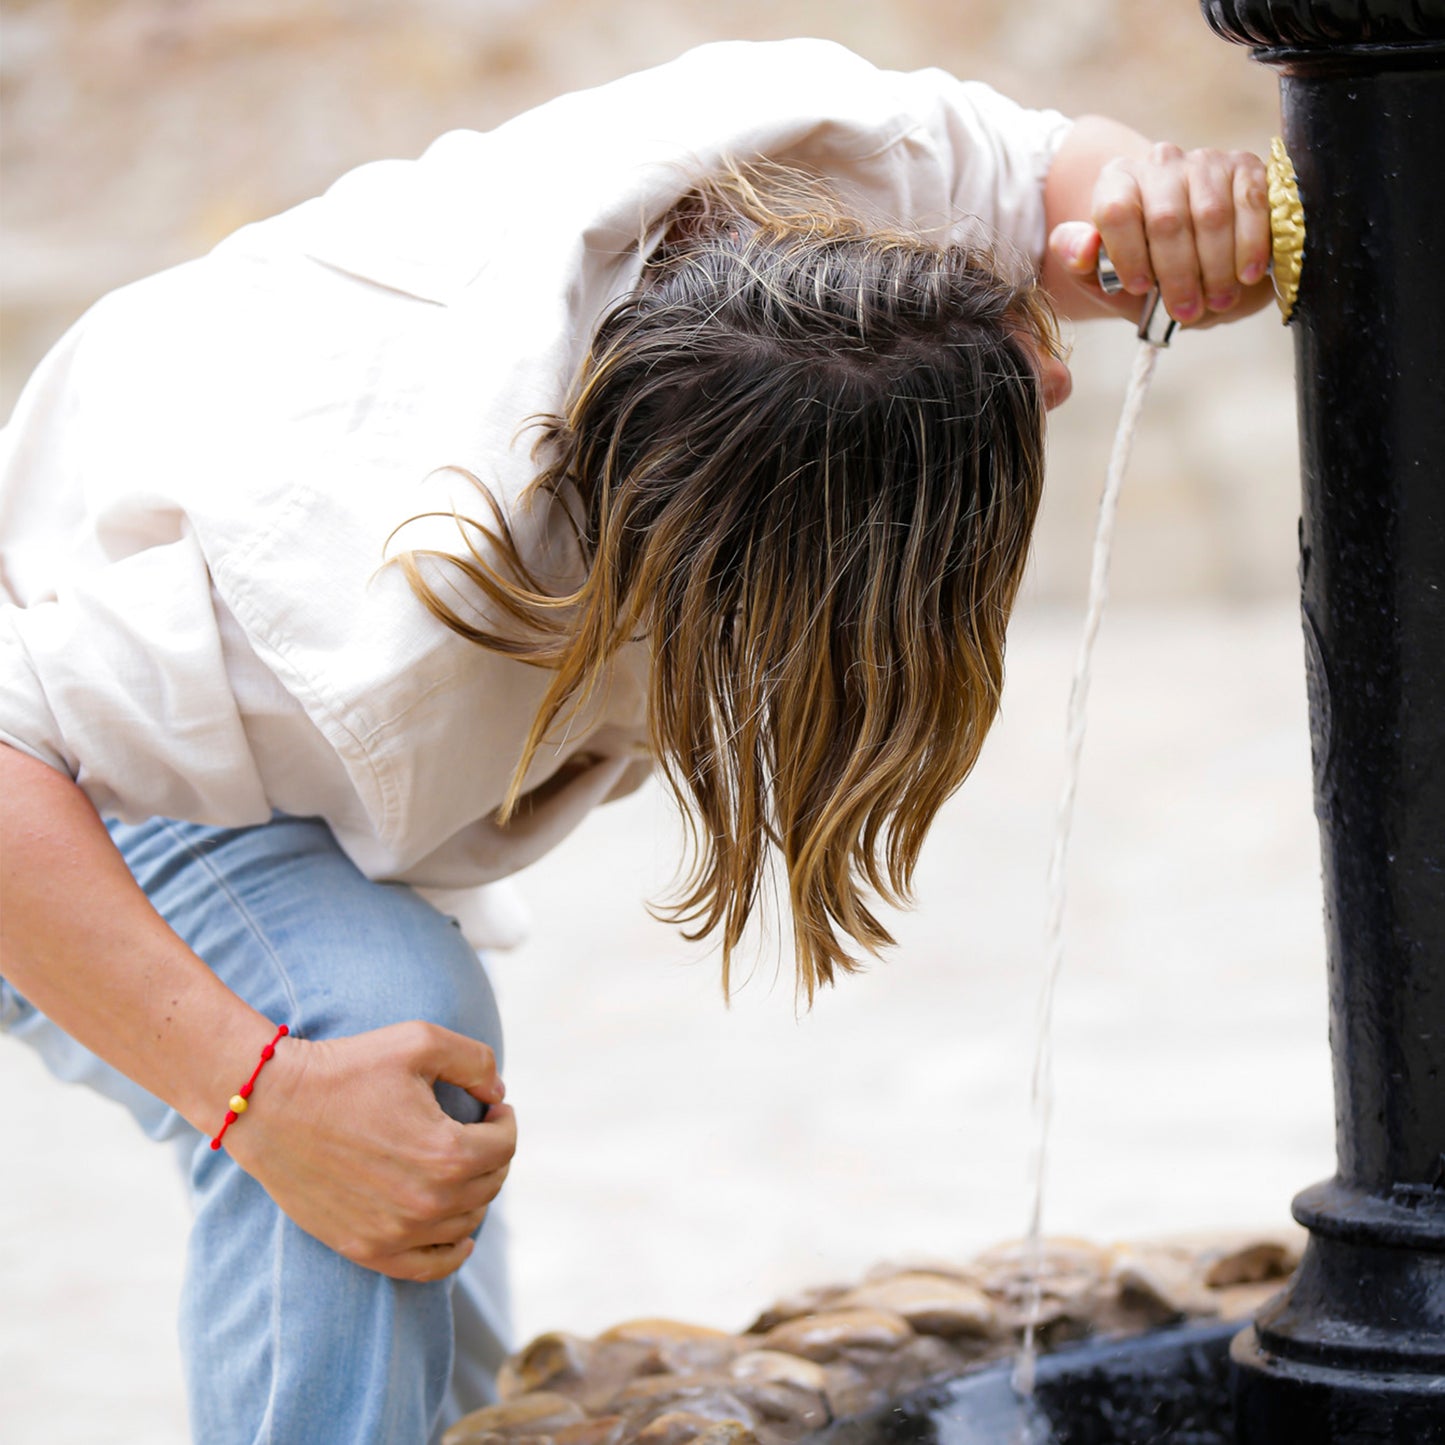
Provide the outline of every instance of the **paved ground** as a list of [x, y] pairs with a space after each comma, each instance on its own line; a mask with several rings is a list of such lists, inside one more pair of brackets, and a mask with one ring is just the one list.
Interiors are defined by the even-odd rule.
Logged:
[[[790, 990], [766, 965], [724, 1012], [710, 960], [649, 919], [640, 902], [668, 877], [671, 823], [656, 793], [605, 810], [525, 883], [539, 921], [534, 941], [496, 968], [509, 1028], [508, 1082], [524, 1135], [509, 1191], [522, 1335], [553, 1326], [589, 1331], [628, 1316], [655, 1312], [736, 1328], [783, 1288], [857, 1274], [877, 1258], [910, 1254], [956, 1256], [1021, 1231], [1026, 1212], [1028, 1062], [1040, 961], [1043, 887], [1077, 617], [1023, 612], [1014, 631], [1006, 711], [975, 776], [940, 821], [921, 868], [919, 910], [900, 921], [897, 955], [795, 1019]], [[1316, 861], [1297, 623], [1290, 605], [1241, 610], [1118, 611], [1104, 624], [1074, 858], [1070, 947], [1058, 1008], [1058, 1105], [1047, 1216], [1050, 1229], [1109, 1238], [1192, 1228], [1284, 1222], [1291, 1192], [1331, 1171], [1331, 1121]], [[172, 1313], [186, 1221], [169, 1162], [105, 1104], [49, 1082], [20, 1047], [0, 1045], [0, 1372], [9, 1445], [184, 1440]]]

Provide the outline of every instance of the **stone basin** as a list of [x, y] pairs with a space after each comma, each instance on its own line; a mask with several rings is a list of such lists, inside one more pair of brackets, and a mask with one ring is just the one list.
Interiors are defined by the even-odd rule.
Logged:
[[942, 1445], [1171, 1442], [1198, 1445], [1227, 1441], [1227, 1343], [1265, 1299], [1277, 1293], [1298, 1262], [1299, 1235], [1251, 1233], [1108, 1245], [1061, 1237], [1044, 1242], [1038, 1336], [1042, 1348], [1033, 1403], [1021, 1402], [1010, 1382], [1030, 1299], [1031, 1251], [1021, 1243], [1001, 1245], [963, 1263], [915, 1262], [879, 1266], [859, 1283], [820, 1286], [773, 1303], [739, 1334], [671, 1320], [643, 1319], [621, 1323], [590, 1339], [558, 1331], [542, 1335], [506, 1363], [499, 1377], [500, 1404], [470, 1414], [445, 1434], [445, 1445], [785, 1445], [806, 1439], [852, 1445], [912, 1441]]

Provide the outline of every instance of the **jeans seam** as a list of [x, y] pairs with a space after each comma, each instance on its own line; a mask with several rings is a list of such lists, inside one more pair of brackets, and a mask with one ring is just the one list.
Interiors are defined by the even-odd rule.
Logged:
[[[209, 877], [235, 910], [271, 965], [287, 1001], [289, 1012], [299, 1031], [299, 1009], [293, 984], [285, 967], [267, 935], [251, 912], [207, 854], [193, 843], [174, 821], [164, 820], [164, 828]], [[287, 1216], [272, 1201], [277, 1213], [278, 1244], [275, 1251], [272, 1274], [272, 1303], [270, 1313], [271, 1376], [270, 1389], [262, 1421], [265, 1445], [275, 1445], [276, 1398], [280, 1383], [282, 1330], [281, 1325], [283, 1267], [287, 1230]], [[230, 1167], [240, 1168], [231, 1161]]]
[[300, 1030], [299, 1009], [294, 988], [284, 965], [265, 932], [225, 877], [213, 864], [209, 856], [192, 842], [172, 820], [165, 820], [163, 826], [207, 874], [236, 911], [272, 966], [286, 999], [293, 1024], [293, 1030]]

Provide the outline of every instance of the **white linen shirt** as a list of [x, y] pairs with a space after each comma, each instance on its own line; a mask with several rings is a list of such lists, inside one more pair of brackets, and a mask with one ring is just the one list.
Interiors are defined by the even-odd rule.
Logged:
[[112, 293], [80, 320], [37, 369], [0, 441], [0, 738], [74, 777], [101, 812], [132, 820], [159, 814], [230, 827], [264, 822], [275, 811], [322, 818], [366, 875], [446, 889], [488, 885], [468, 927], [478, 945], [505, 946], [518, 934], [514, 905], [494, 885], [556, 844], [595, 803], [636, 786], [646, 774], [645, 646], [625, 647], [606, 692], [538, 753], [525, 782], [537, 794], [505, 829], [494, 820], [549, 675], [471, 644], [432, 619], [386, 559], [389, 534], [420, 512], [449, 514], [406, 527], [404, 544], [459, 549], [452, 509], [484, 515], [469, 472], [499, 497], [528, 556], [577, 581], [560, 517], [513, 510], [534, 469], [527, 419], [560, 410], [602, 311], [635, 285], [665, 209], [724, 159], [770, 158], [814, 168], [875, 213], [935, 234], [1003, 241], [1037, 265], [1044, 245], [1043, 177], [1069, 122], [938, 71], [884, 73], [830, 42], [708, 44], [667, 65], [546, 104], [488, 133], [450, 132], [414, 161], [379, 161], [345, 175], [322, 197], [238, 232], [205, 257]]

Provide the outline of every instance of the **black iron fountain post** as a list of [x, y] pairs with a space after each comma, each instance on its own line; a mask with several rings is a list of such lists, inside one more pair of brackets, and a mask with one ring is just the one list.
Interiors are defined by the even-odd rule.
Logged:
[[1256, 1445], [1445, 1441], [1445, 0], [1202, 0], [1210, 25], [1280, 71], [1284, 140], [1298, 177], [1304, 216], [1304, 251], [1294, 326], [1303, 483], [1301, 572], [1316, 798], [1322, 845], [1338, 1168], [1335, 1178], [1302, 1192], [1293, 1209], [1311, 1235], [1296, 1281], [1233, 1344], [1238, 1440]]

